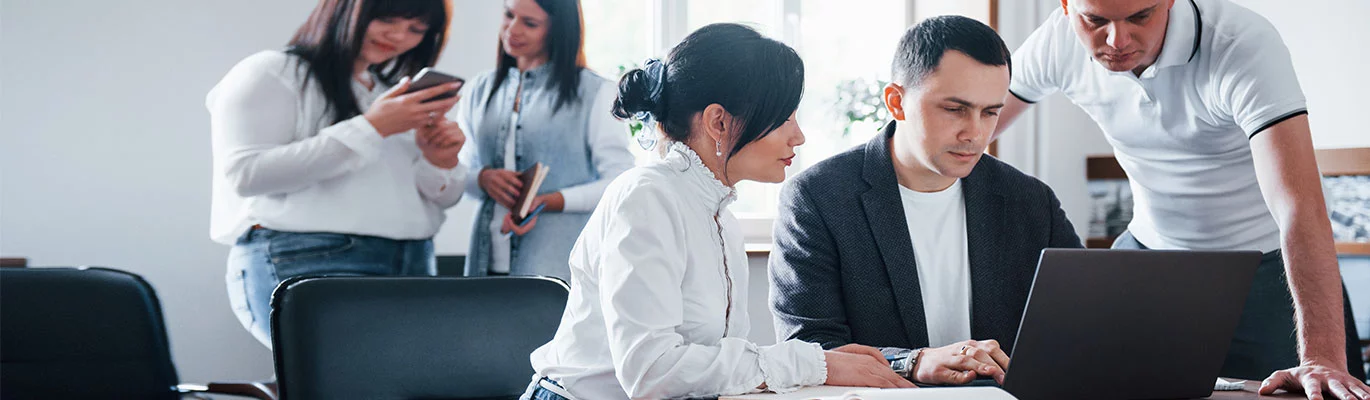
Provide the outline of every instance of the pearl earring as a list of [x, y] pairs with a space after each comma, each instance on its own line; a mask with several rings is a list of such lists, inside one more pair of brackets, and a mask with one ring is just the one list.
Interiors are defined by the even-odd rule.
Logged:
[[716, 141], [716, 151], [715, 155], [721, 158], [723, 154], [721, 150], [721, 143], [720, 141]]

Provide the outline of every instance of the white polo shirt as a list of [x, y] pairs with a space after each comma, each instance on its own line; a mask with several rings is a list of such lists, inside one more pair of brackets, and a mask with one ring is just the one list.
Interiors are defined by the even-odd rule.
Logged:
[[1171, 10], [1164, 45], [1156, 62], [1138, 77], [1130, 72], [1110, 72], [1095, 61], [1073, 31], [1069, 17], [1058, 8], [1013, 55], [1011, 92], [1024, 101], [1035, 102], [1059, 90], [1098, 122], [1114, 150], [1117, 159], [1130, 178], [1135, 205], [1129, 230], [1144, 246], [1160, 249], [1238, 249], [1268, 252], [1280, 248], [1279, 229], [1265, 203], [1256, 178], [1249, 139], [1274, 124], [1306, 112], [1305, 99], [1296, 78], [1287, 48], [1273, 25], [1260, 15], [1227, 0], [1177, 0]]

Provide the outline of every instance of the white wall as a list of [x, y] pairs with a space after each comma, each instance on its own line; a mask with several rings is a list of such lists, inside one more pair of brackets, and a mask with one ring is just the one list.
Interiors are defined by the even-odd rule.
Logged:
[[[1080, 237], [1085, 239], [1090, 218], [1090, 198], [1087, 190], [1084, 169], [1086, 156], [1112, 153], [1112, 148], [1105, 140], [1101, 130], [1085, 112], [1058, 93], [1034, 105], [1007, 130], [999, 141], [999, 154], [1002, 159], [1020, 169], [1039, 178], [1052, 187]], [[999, 30], [1010, 50], [1015, 51], [1049, 14], [1059, 6], [1058, 2], [1001, 2]]]
[[[455, 0], [454, 14], [449, 33], [451, 37], [437, 68], [469, 79], [494, 68], [499, 27], [502, 20], [503, 1], [493, 0]], [[465, 199], [458, 205], [447, 211], [448, 219], [434, 239], [437, 254], [467, 254], [472, 220], [477, 203]]]
[[748, 339], [759, 345], [768, 345], [776, 343], [775, 329], [773, 322], [773, 317], [769, 305], [769, 286], [767, 265], [769, 256], [763, 255], [749, 255], [748, 260], [749, 279], [747, 288], [748, 306], [748, 315], [751, 324]]
[[[229, 310], [223, 281], [227, 248], [208, 239], [210, 190], [210, 145], [204, 95], [238, 60], [261, 49], [282, 48], [316, 2], [264, 0], [204, 1], [162, 0], [103, 1], [69, 0], [7, 0], [0, 3], [0, 185], [0, 255], [29, 257], [32, 265], [104, 265], [128, 270], [145, 276], [160, 294], [169, 328], [173, 354], [183, 381], [260, 379], [271, 375], [270, 353], [247, 334]], [[439, 68], [468, 77], [492, 67], [501, 2], [487, 0], [458, 0], [448, 47]], [[441, 253], [465, 252], [470, 204], [456, 207], [437, 244]]]
[[1233, 0], [1263, 15], [1276, 26], [1290, 50], [1298, 78], [1307, 98], [1315, 148], [1370, 147], [1370, 130], [1365, 123], [1364, 110], [1366, 92], [1370, 87], [1370, 75], [1366, 74], [1365, 67], [1370, 64], [1370, 54], [1359, 48], [1370, 35], [1370, 27], [1365, 24], [1364, 18], [1370, 15], [1370, 2], [1362, 0], [1321, 0], [1313, 3], [1276, 0]]

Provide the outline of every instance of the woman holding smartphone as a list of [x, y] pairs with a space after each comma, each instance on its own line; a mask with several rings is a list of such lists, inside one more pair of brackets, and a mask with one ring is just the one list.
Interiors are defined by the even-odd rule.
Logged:
[[447, 0], [321, 0], [284, 51], [270, 50], [251, 55], [237, 64], [208, 94], [206, 104], [210, 112], [213, 155], [212, 239], [232, 246], [227, 263], [227, 286], [231, 304], [241, 323], [261, 342], [270, 347], [270, 297], [277, 284], [291, 277], [309, 275], [391, 276], [435, 274], [432, 238], [444, 220], [444, 211], [460, 200], [467, 175], [457, 158], [466, 138], [458, 125], [443, 118], [459, 98], [425, 101], [459, 89], [455, 83], [407, 93], [410, 76], [436, 62], [446, 39], [451, 6]]
[[[457, 106], [457, 120], [475, 143], [463, 152], [462, 163], [468, 167], [467, 193], [482, 200], [476, 214], [466, 266], [466, 275], [541, 275], [570, 279], [566, 264], [573, 243], [610, 180], [634, 164], [627, 147], [628, 134], [625, 125], [612, 117], [610, 109], [616, 92], [611, 82], [587, 69], [583, 51], [582, 19], [579, 0], [505, 0], [505, 11], [499, 39], [496, 69], [469, 81], [463, 102]], [[510, 214], [523, 187], [518, 174], [539, 162], [550, 169], [529, 209], [543, 207], [541, 213], [518, 226]]]

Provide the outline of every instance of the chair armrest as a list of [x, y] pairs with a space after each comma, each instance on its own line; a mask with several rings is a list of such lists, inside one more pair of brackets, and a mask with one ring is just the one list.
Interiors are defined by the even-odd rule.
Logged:
[[240, 396], [263, 400], [277, 400], [278, 396], [275, 382], [212, 382], [205, 385], [191, 384], [183, 384], [177, 385], [177, 389], [184, 394], [216, 394]]

